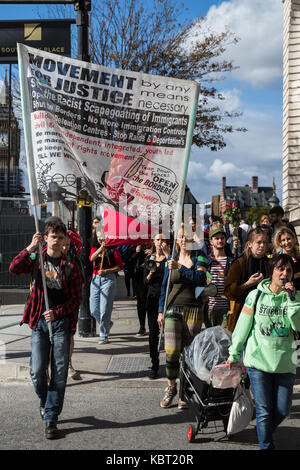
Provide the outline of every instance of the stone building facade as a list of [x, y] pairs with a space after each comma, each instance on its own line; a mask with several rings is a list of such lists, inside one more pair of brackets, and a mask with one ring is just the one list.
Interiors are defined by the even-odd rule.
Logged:
[[[7, 196], [7, 192], [13, 195], [18, 194], [22, 188], [23, 178], [22, 171], [19, 166], [20, 150], [20, 133], [19, 124], [12, 108], [11, 108], [9, 117], [9, 90], [7, 78], [5, 76], [4, 90], [0, 104], [0, 196]], [[9, 187], [7, 184], [7, 180], [9, 177]], [[9, 161], [9, 172], [8, 169], [8, 159]]]
[[286, 214], [295, 227], [299, 237], [300, 234], [300, 0], [283, 0], [283, 150], [283, 191], [282, 204]]
[[223, 215], [226, 206], [229, 202], [238, 204], [241, 211], [241, 217], [246, 219], [246, 213], [253, 207], [265, 207], [279, 204], [279, 200], [276, 195], [275, 185], [268, 187], [259, 186], [258, 176], [253, 176], [252, 178], [251, 185], [246, 184], [245, 186], [227, 186], [226, 176], [222, 178], [222, 187], [219, 202], [218, 214], [213, 215]]

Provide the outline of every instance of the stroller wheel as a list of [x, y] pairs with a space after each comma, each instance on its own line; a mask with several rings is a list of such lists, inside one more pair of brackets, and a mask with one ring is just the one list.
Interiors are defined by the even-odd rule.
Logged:
[[189, 442], [193, 442], [196, 434], [196, 430], [194, 425], [192, 424], [191, 423], [188, 427], [187, 436]]

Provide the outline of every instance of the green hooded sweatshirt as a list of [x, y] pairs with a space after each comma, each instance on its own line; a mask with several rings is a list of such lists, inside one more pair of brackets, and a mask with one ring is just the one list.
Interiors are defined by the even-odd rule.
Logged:
[[[243, 362], [246, 367], [255, 368], [262, 371], [272, 373], [296, 373], [297, 363], [297, 356], [293, 331], [300, 331], [300, 292], [296, 292], [296, 299], [292, 302], [284, 291], [277, 295], [271, 292], [269, 288], [270, 283], [270, 279], [265, 279], [258, 286], [256, 290], [251, 291], [247, 297], [232, 336], [232, 344], [229, 349], [230, 354], [228, 359], [232, 362], [238, 361], [243, 350]], [[258, 289], [261, 293], [255, 308], [254, 307]]]

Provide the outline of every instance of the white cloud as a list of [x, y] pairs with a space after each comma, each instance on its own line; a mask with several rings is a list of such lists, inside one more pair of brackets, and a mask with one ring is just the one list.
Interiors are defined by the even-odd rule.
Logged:
[[[281, 0], [230, 0], [211, 7], [207, 13], [206, 27], [211, 31], [222, 32], [227, 26], [241, 40], [235, 45], [228, 47], [223, 58], [233, 61], [239, 68], [228, 74], [227, 79], [235, 79], [235, 85], [231, 89], [229, 81], [220, 82], [216, 85], [226, 99], [220, 103], [222, 110], [230, 112], [242, 111], [242, 115], [231, 123], [235, 126], [248, 128], [247, 132], [236, 132], [225, 135], [226, 147], [216, 153], [206, 149], [199, 149], [194, 146], [191, 153], [190, 167], [187, 182], [192, 192], [199, 202], [210, 201], [212, 195], [220, 194], [222, 177], [226, 176], [228, 185], [251, 185], [251, 176], [258, 176], [260, 186], [272, 186], [274, 176], [277, 187], [277, 195], [281, 198], [282, 180], [282, 95], [281, 91], [282, 75], [282, 35], [283, 9]], [[242, 86], [242, 91], [238, 89], [238, 81]], [[266, 90], [266, 95], [259, 90]]]
[[220, 181], [223, 175], [224, 176], [231, 175], [235, 175], [238, 171], [234, 164], [230, 162], [225, 162], [220, 159], [215, 159], [210, 167], [206, 173], [204, 177], [207, 181]]
[[212, 6], [207, 13], [206, 25], [214, 31], [219, 32], [223, 31], [226, 26], [241, 40], [237, 45], [228, 47], [224, 57], [234, 60], [234, 64], [240, 68], [232, 72], [232, 77], [247, 82], [256, 87], [262, 87], [273, 82], [281, 76], [282, 72], [282, 23], [283, 19], [282, 2], [279, 0], [232, 0], [223, 2], [218, 6]]
[[206, 170], [206, 169], [205, 165], [198, 160], [199, 161], [194, 161], [190, 160], [188, 170], [188, 175], [189, 181], [198, 180], [199, 176], [200, 175], [205, 174]]
[[272, 161], [267, 162], [259, 161], [247, 165], [249, 155], [245, 154], [241, 158], [240, 164], [229, 162], [226, 157], [222, 158], [215, 158], [213, 161], [211, 156], [207, 154], [203, 156], [202, 160], [208, 161], [207, 168], [203, 171], [196, 173], [188, 174], [187, 183], [192, 193], [201, 204], [210, 201], [213, 195], [221, 194], [222, 177], [225, 176], [226, 180], [228, 186], [240, 186], [251, 185], [252, 176], [258, 176], [259, 186], [272, 186], [274, 176], [277, 187], [277, 196], [281, 199], [282, 183], [282, 176], [280, 166]]
[[226, 176], [228, 185], [232, 186], [236, 185], [243, 186], [247, 184], [251, 185], [251, 176], [258, 176], [260, 186], [272, 186], [274, 176], [277, 186], [277, 195], [281, 198], [282, 176], [282, 129], [279, 117], [281, 111], [280, 106], [270, 108], [264, 105], [256, 105], [255, 109], [247, 107], [241, 119], [241, 124], [249, 130], [245, 133], [235, 133], [226, 135], [226, 148], [217, 152], [212, 152], [208, 149], [200, 149], [193, 145], [192, 149], [187, 182], [192, 192], [198, 201], [202, 203], [210, 200], [212, 195], [220, 194], [222, 177]]
[[223, 95], [224, 99], [225, 100], [220, 103], [220, 109], [221, 107], [223, 111], [231, 113], [238, 111], [239, 111], [243, 108], [243, 104], [240, 97], [241, 97], [241, 91], [235, 88], [231, 90], [221, 90], [221, 94]]

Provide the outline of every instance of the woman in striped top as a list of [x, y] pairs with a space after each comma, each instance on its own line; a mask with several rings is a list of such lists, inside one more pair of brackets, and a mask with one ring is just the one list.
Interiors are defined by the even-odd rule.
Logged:
[[210, 243], [212, 251], [208, 258], [208, 270], [211, 276], [211, 282], [217, 286], [217, 295], [214, 297], [209, 297], [208, 304], [208, 313], [206, 321], [205, 320], [206, 327], [221, 325], [225, 314], [226, 316], [229, 309], [229, 301], [224, 294], [224, 290], [225, 278], [234, 258], [225, 254], [226, 237], [225, 230], [221, 224], [217, 225], [212, 227], [209, 234]]

